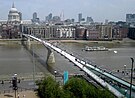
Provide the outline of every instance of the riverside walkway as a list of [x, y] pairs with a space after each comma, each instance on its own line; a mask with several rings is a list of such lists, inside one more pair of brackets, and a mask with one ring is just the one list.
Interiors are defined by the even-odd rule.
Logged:
[[[94, 69], [93, 70], [99, 71], [100, 72], [105, 74], [103, 75], [109, 75], [107, 76], [114, 79], [117, 77], [115, 77], [110, 74], [103, 72], [101, 72], [103, 71], [97, 68], [93, 68], [95, 67], [92, 65], [88, 64], [85, 62], [80, 60], [71, 54], [66, 52], [66, 51], [59, 48], [58, 47], [51, 44], [46, 41], [43, 40], [38, 38], [31, 35], [24, 34], [22, 35], [28, 38], [30, 38], [42, 43], [43, 45], [52, 49], [66, 58], [73, 63], [82, 70], [86, 73], [87, 73], [87, 75], [91, 76], [95, 81], [101, 85], [106, 88], [107, 87], [109, 91], [111, 91], [115, 96], [120, 97], [124, 97], [124, 95], [122, 94], [116, 89], [108, 83], [95, 74], [90, 70], [86, 67], [90, 67]], [[120, 80], [119, 79], [120, 83], [124, 81]], [[126, 85], [130, 85], [128, 84], [124, 82]]]

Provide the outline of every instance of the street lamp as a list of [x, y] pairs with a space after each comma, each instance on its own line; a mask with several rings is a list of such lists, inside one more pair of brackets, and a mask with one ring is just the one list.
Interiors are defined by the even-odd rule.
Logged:
[[124, 65], [124, 73], [126, 76], [126, 65]]
[[14, 74], [13, 78], [12, 78], [13, 90], [15, 90], [15, 98], [16, 98], [16, 92], [18, 88], [17, 83], [17, 74]]
[[133, 71], [133, 66], [134, 60], [131, 56], [132, 65], [131, 70], [131, 77], [130, 90], [130, 98], [131, 98], [132, 87], [132, 83]]
[[55, 80], [56, 82], [56, 77], [57, 71], [55, 70], [54, 72], [55, 76]]

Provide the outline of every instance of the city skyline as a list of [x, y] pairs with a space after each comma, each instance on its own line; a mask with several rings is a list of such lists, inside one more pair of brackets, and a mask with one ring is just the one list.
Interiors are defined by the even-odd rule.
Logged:
[[107, 19], [110, 21], [118, 21], [120, 20], [125, 21], [126, 19], [126, 14], [131, 13], [135, 13], [134, 6], [135, 1], [133, 0], [95, 0], [75, 0], [70, 2], [69, 0], [0, 0], [0, 5], [1, 3], [0, 10], [1, 8], [0, 15], [0, 19], [6, 20], [9, 10], [11, 7], [13, 2], [15, 3], [15, 7], [19, 10], [18, 11], [22, 12], [22, 15], [23, 19], [32, 19], [32, 14], [35, 12], [37, 12], [38, 16], [41, 20], [45, 20], [45, 16], [46, 16], [50, 13], [52, 13], [54, 15], [61, 16], [59, 15], [64, 13], [64, 17], [65, 19], [70, 18], [75, 18], [75, 21], [78, 21], [78, 14], [81, 13], [82, 13], [83, 16], [81, 16], [85, 18], [88, 16], [92, 17], [94, 21], [103, 22], [104, 22], [105, 19]]

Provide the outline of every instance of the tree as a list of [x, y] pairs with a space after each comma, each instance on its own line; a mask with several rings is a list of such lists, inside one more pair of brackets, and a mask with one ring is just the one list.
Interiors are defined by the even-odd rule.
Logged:
[[72, 78], [64, 85], [63, 89], [70, 94], [70, 95], [75, 97], [76, 98], [114, 98], [114, 94], [113, 96], [109, 91], [105, 89], [106, 90], [102, 90], [98, 88], [96, 88], [92, 85], [87, 82], [83, 79], [79, 78]]
[[63, 94], [61, 89], [58, 83], [56, 82], [55, 81], [52, 77], [48, 77], [46, 78], [38, 84], [39, 86], [38, 93], [39, 91], [39, 96], [42, 98], [62, 98], [61, 95]]
[[43, 98], [115, 98], [114, 95], [113, 95], [106, 89], [95, 88], [94, 86], [83, 79], [82, 78], [74, 77], [68, 80], [68, 81], [64, 86], [60, 86], [52, 77], [46, 77], [48, 78], [44, 78], [44, 80], [38, 83], [39, 87], [38, 92], [40, 97]]
[[66, 91], [70, 91], [71, 93], [71, 95], [72, 93], [74, 97], [75, 96], [77, 98], [88, 98], [90, 97], [86, 95], [90, 94], [88, 88], [89, 90], [89, 86], [87, 82], [79, 78], [71, 78], [64, 86], [64, 90]]

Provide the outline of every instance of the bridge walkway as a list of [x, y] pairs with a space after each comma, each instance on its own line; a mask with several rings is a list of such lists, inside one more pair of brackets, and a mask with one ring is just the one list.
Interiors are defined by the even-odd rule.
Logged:
[[[92, 65], [84, 64], [82, 64], [86, 62], [82, 61], [79, 62], [76, 57], [70, 54], [63, 50], [62, 50], [59, 48], [47, 42], [35, 37], [31, 35], [23, 34], [24, 36], [29, 37], [36, 40], [40, 42], [47, 47], [50, 47], [52, 49], [65, 57], [77, 66], [82, 70], [93, 78], [93, 79], [104, 87], [107, 87], [108, 89], [109, 90], [115, 95], [118, 97], [123, 97], [125, 96], [118, 91], [118, 90], [113, 87], [108, 83], [99, 77], [91, 71], [85, 66], [87, 66], [94, 67]], [[95, 69], [99, 71], [101, 70], [97, 69]]]

